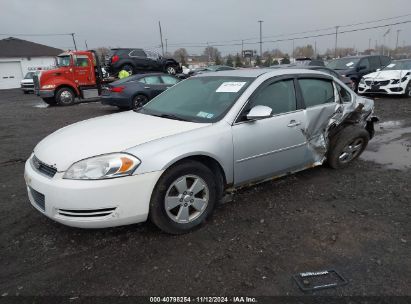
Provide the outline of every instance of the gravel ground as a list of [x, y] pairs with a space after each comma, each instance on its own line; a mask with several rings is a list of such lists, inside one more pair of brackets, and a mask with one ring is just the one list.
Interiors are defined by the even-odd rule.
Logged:
[[376, 113], [381, 119], [376, 138], [371, 142], [363, 157], [344, 170], [334, 170], [324, 167], [318, 167], [274, 181], [238, 191], [233, 202], [222, 205], [206, 225], [196, 232], [181, 236], [172, 236], [161, 233], [153, 225], [145, 224], [98, 230], [83, 230], [63, 226], [48, 219], [35, 210], [29, 203], [23, 178], [24, 162], [38, 141], [50, 133], [68, 124], [93, 117], [114, 113], [116, 109], [95, 102], [67, 107], [48, 107], [34, 95], [24, 95], [18, 90], [0, 91], [0, 209], [0, 295], [181, 295], [303, 295], [291, 278], [297, 272], [337, 269], [349, 282], [347, 286], [315, 292], [319, 295], [411, 295], [411, 240], [410, 236], [411, 194], [410, 184], [411, 168], [411, 98], [376, 98]]

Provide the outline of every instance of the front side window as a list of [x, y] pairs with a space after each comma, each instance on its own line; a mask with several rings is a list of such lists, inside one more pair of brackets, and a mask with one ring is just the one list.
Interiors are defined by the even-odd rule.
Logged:
[[60, 67], [66, 67], [70, 66], [70, 56], [68, 55], [64, 55], [66, 56], [58, 56], [57, 59], [57, 66]]
[[327, 65], [328, 68], [335, 70], [346, 70], [354, 68], [358, 62], [359, 62], [360, 58], [353, 58], [347, 57], [349, 58], [343, 58], [337, 59], [330, 61]]
[[380, 67], [381, 65], [380, 58], [376, 56], [374, 56], [369, 58], [370, 65], [372, 69], [376, 69]]
[[302, 94], [305, 104], [307, 108], [323, 104], [334, 102], [334, 90], [333, 86], [332, 81], [323, 79], [300, 79], [298, 80], [301, 90]]
[[166, 117], [174, 119], [186, 120], [194, 122], [199, 122], [212, 123], [220, 120], [229, 110], [254, 79], [247, 77], [219, 76], [206, 76], [191, 78], [183, 81], [167, 90], [153, 99], [138, 111], [143, 114]]
[[76, 66], [81, 67], [87, 67], [89, 66], [89, 62], [88, 57], [84, 56], [85, 57], [81, 56], [82, 57], [78, 56], [77, 55], [76, 62]]
[[144, 82], [147, 84], [160, 84], [162, 83], [159, 77], [157, 76], [147, 76], [149, 77], [144, 77]]
[[293, 80], [283, 80], [271, 84], [261, 90], [257, 94], [253, 99], [251, 103], [251, 107], [259, 105], [270, 107], [272, 110], [272, 115], [290, 112], [296, 110], [296, 98]]
[[341, 101], [345, 103], [350, 102], [351, 102], [351, 95], [348, 90], [344, 89], [343, 87], [336, 83], [335, 84], [340, 97]]
[[364, 58], [360, 61], [359, 66], [360, 67], [364, 67], [363, 71], [364, 70], [369, 70], [370, 68], [370, 60], [369, 62], [368, 58]]

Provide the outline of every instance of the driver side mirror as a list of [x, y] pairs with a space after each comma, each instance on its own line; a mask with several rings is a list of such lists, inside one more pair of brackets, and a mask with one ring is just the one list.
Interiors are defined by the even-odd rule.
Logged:
[[271, 116], [272, 110], [270, 107], [265, 106], [261, 105], [256, 105], [258, 106], [254, 106], [247, 115], [247, 120], [257, 120], [267, 118]]
[[357, 71], [361, 71], [366, 69], [366, 66], [359, 66], [358, 68], [357, 66]]

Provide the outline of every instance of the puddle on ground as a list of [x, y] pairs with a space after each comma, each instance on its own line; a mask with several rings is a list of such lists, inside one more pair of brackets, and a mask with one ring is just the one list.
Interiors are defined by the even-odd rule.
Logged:
[[380, 129], [376, 128], [378, 131], [375, 136], [370, 142], [367, 148], [360, 157], [361, 159], [374, 162], [382, 165], [387, 168], [404, 170], [411, 169], [411, 127], [401, 127], [405, 124], [400, 121], [388, 121], [379, 124]]
[[34, 103], [33, 107], [38, 108], [47, 108], [50, 106], [46, 103], [42, 102], [39, 102], [35, 104]]

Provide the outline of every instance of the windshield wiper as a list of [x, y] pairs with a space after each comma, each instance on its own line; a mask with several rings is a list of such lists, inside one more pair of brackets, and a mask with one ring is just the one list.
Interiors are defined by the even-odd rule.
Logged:
[[151, 114], [151, 115], [164, 118], [177, 120], [184, 121], [190, 121], [179, 116], [172, 114], [161, 114], [157, 115]]

